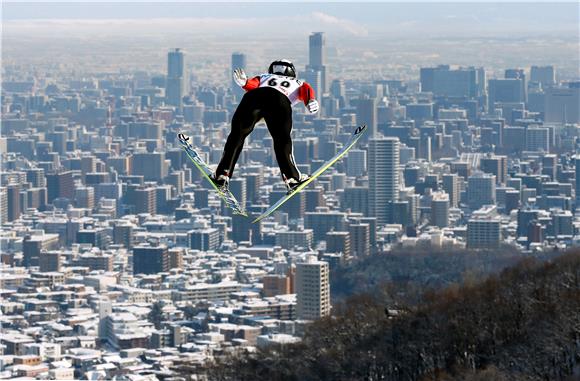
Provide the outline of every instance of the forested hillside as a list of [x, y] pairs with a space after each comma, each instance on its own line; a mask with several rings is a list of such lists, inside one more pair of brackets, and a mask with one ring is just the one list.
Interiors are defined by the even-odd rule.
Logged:
[[265, 351], [223, 360], [210, 369], [210, 380], [384, 380], [395, 381], [418, 380], [572, 380], [580, 377], [580, 249], [546, 262], [529, 258], [481, 282], [470, 282], [425, 294], [418, 304], [405, 304], [390, 295], [388, 286], [378, 293], [356, 295], [337, 307], [334, 316], [318, 321], [311, 326], [301, 343], [287, 346], [282, 351]]

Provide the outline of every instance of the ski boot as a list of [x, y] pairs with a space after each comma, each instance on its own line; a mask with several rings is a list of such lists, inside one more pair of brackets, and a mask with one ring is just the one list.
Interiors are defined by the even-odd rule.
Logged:
[[310, 175], [302, 174], [301, 173], [299, 181], [293, 178], [289, 178], [286, 182], [286, 185], [288, 189], [287, 195], [292, 193], [303, 183], [309, 179], [310, 179]]
[[227, 192], [229, 188], [229, 178], [227, 175], [223, 175], [217, 176], [215, 175], [211, 177], [212, 181], [221, 192]]

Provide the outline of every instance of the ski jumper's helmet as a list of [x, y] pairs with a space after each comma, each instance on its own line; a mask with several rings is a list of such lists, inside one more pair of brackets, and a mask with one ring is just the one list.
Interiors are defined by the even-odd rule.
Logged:
[[292, 62], [286, 59], [280, 59], [282, 60], [277, 60], [271, 63], [268, 70], [268, 73], [273, 74], [277, 74], [294, 78], [296, 78], [296, 71], [294, 66]]

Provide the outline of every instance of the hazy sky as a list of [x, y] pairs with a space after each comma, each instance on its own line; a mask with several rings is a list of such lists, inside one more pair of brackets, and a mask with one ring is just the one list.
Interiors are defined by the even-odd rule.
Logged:
[[391, 34], [399, 36], [416, 36], [424, 34], [496, 36], [506, 34], [578, 33], [579, 13], [578, 3], [443, 3], [237, 3], [102, 3], [10, 3], [3, 3], [3, 19], [4, 31], [9, 34], [21, 32], [28, 33], [37, 29], [66, 33], [73, 29], [79, 33], [93, 31], [107, 23], [112, 29], [140, 31], [144, 28], [183, 28], [202, 33], [256, 32], [277, 35], [307, 34], [317, 27], [324, 28], [326, 32], [358, 36], [373, 34]]
[[289, 3], [186, 3], [182, 2], [72, 3], [28, 3], [3, 1], [2, 6], [2, 51], [3, 65], [31, 65], [33, 70], [53, 64], [96, 71], [127, 69], [165, 70], [167, 50], [176, 47], [184, 48], [195, 73], [205, 77], [217, 73], [220, 81], [229, 77], [229, 62], [232, 51], [248, 53], [248, 67], [253, 70], [261, 70], [274, 58], [292, 58], [301, 67], [307, 63], [308, 34], [321, 30], [326, 33], [330, 72], [347, 76], [416, 76], [420, 66], [439, 64], [480, 65], [501, 75], [504, 68], [553, 63], [564, 77], [577, 78], [579, 61], [579, 4], [575, 2], [549, 3], [527, 2], [507, 3], [415, 3], [305, 3], [300, 1]]

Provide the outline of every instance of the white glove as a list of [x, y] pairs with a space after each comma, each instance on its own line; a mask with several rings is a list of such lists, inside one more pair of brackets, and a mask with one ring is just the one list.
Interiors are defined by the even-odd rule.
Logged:
[[310, 113], [314, 113], [318, 112], [319, 108], [319, 102], [313, 99], [308, 102], [307, 107]]
[[242, 68], [238, 68], [234, 70], [233, 74], [233, 78], [236, 83], [237, 84], [241, 87], [245, 86], [247, 82], [247, 76]]

